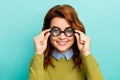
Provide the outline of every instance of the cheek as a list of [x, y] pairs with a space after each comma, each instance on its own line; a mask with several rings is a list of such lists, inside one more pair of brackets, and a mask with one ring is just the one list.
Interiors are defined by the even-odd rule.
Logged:
[[75, 40], [74, 36], [73, 38], [70, 39], [71, 44], [73, 44]]

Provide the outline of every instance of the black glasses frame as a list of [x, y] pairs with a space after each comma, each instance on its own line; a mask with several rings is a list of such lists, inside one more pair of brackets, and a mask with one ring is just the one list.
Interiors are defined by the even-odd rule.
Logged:
[[[64, 31], [60, 31], [62, 30], [58, 27], [54, 26], [53, 29], [52, 27], [50, 31], [51, 35], [52, 36], [57, 37], [58, 36], [62, 33], [64, 33], [64, 35], [68, 37], [72, 37], [73, 36], [75, 32], [73, 28], [71, 27], [64, 28], [66, 29]], [[73, 34], [69, 36], [68, 36], [66, 32], [67, 32], [68, 29], [72, 29], [71, 30]], [[53, 31], [54, 29], [58, 29], [58, 31], [59, 31], [57, 35], [54, 35]]]

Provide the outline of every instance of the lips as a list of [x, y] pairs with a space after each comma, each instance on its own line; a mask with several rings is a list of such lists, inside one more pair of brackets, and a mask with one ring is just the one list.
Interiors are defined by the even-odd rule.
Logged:
[[64, 46], [69, 42], [67, 41], [57, 41], [58, 45], [63, 46]]

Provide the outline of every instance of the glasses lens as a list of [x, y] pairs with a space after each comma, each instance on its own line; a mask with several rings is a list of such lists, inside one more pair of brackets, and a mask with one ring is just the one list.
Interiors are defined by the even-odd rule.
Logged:
[[74, 29], [71, 27], [67, 28], [65, 30], [65, 35], [68, 37], [70, 37], [74, 35]]
[[54, 36], [59, 36], [61, 31], [58, 27], [53, 27], [51, 30], [51, 35]]

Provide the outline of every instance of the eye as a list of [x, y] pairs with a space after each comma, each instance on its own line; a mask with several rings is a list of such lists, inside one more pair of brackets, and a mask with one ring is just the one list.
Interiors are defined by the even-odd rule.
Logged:
[[65, 32], [70, 33], [74, 31], [70, 28], [69, 28], [65, 30], [67, 31]]
[[67, 28], [66, 28], [65, 32], [68, 33], [74, 33], [74, 29], [71, 27]]
[[70, 37], [74, 35], [74, 29], [71, 27], [69, 27], [65, 29], [65, 32], [66, 36]]
[[62, 31], [57, 27], [53, 27], [51, 30], [52, 33], [60, 33]]
[[59, 28], [54, 28], [53, 27], [52, 32], [59, 32]]
[[56, 27], [53, 27], [50, 32], [51, 32], [51, 35], [54, 36], [58, 36], [61, 32], [60, 28]]

